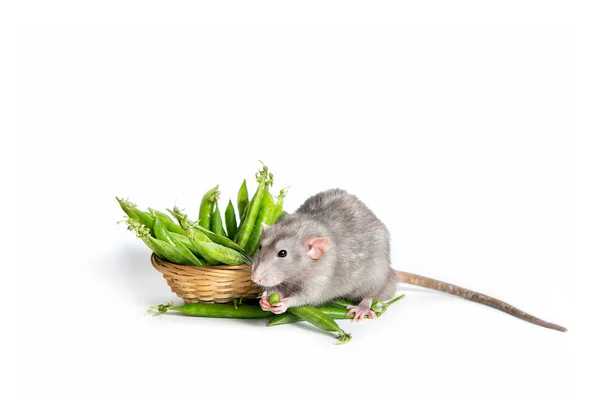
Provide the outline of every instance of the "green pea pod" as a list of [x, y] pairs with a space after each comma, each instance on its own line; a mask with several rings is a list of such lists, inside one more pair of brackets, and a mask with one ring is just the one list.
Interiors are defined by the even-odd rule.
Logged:
[[272, 213], [270, 218], [269, 219], [266, 223], [268, 226], [272, 225], [276, 223], [283, 210], [284, 199], [287, 193], [287, 188], [285, 188], [280, 191], [280, 193], [277, 197], [277, 201], [275, 205]]
[[211, 265], [217, 265], [221, 263], [221, 262], [211, 256], [211, 251], [205, 247], [202, 243], [210, 242], [209, 238], [205, 234], [198, 230], [193, 228], [187, 221], [187, 215], [181, 220], [181, 225], [185, 232], [186, 236], [199, 254]]
[[268, 169], [263, 163], [263, 170], [258, 173], [257, 178], [259, 185], [255, 194], [248, 205], [245, 213], [246, 215], [243, 222], [240, 226], [237, 233], [235, 241], [243, 248], [246, 249], [246, 246], [252, 234], [265, 192], [268, 192], [268, 187], [271, 181], [269, 179]]
[[148, 310], [149, 314], [153, 312], [157, 315], [162, 314], [170, 310], [180, 312], [190, 316], [201, 317], [220, 318], [258, 319], [267, 318], [273, 314], [267, 311], [263, 311], [259, 306], [255, 305], [214, 304], [194, 303], [185, 304], [180, 306], [173, 306], [172, 302], [165, 305], [160, 305], [152, 307]]
[[210, 190], [205, 193], [202, 199], [200, 207], [198, 220], [201, 226], [207, 229], [211, 229], [211, 218], [213, 211], [214, 205], [219, 195], [219, 185]]
[[249, 201], [248, 198], [248, 191], [246, 183], [246, 182], [245, 178], [238, 192], [237, 203], [239, 216], [241, 221], [243, 214], [244, 214]]
[[[348, 315], [348, 310], [346, 307], [353, 304], [345, 299], [334, 299], [323, 306], [317, 307], [317, 309], [333, 319], [350, 319], [354, 318], [354, 315]], [[301, 318], [289, 312], [287, 312], [272, 317], [267, 324], [267, 326], [273, 326], [302, 321]], [[375, 300], [371, 308], [375, 313], [378, 318], [385, 313], [388, 307], [403, 298], [405, 295], [403, 294], [387, 302], [382, 302], [378, 300]], [[365, 318], [369, 318], [367, 315]]]
[[149, 214], [145, 212], [138, 209], [135, 204], [125, 199], [120, 199], [117, 197], [116, 199], [129, 218], [133, 218], [138, 220], [152, 231], [154, 224], [154, 218]]
[[[243, 248], [236, 243], [225, 236], [218, 235], [208, 229], [201, 227], [197, 222], [192, 224], [187, 218], [188, 217], [184, 214], [180, 224], [185, 231], [189, 227], [190, 227], [202, 234], [208, 238], [208, 240], [201, 240], [204, 241], [210, 241], [232, 249], [237, 251], [243, 255], [246, 259], [246, 264], [250, 265], [251, 261], [250, 257], [248, 255]], [[187, 233], [185, 234], [189, 237]]]
[[314, 307], [306, 305], [306, 306], [288, 308], [289, 312], [323, 330], [338, 333], [337, 339], [339, 344], [344, 344], [351, 340], [351, 335], [343, 331], [335, 321], [334, 319], [328, 316]]
[[192, 253], [198, 257], [203, 257], [196, 249], [193, 245], [188, 237], [184, 234], [179, 234], [174, 232], [170, 232], [171, 236], [178, 241], [187, 247]]
[[136, 215], [136, 217], [131, 217], [127, 219], [128, 230], [134, 231], [137, 237], [141, 239], [153, 253], [157, 254], [160, 258], [164, 260], [169, 261], [168, 257], [160, 251], [160, 250], [150, 238], [152, 238], [150, 230], [143, 224], [138, 220]]
[[158, 217], [170, 232], [179, 233], [177, 234], [183, 235], [184, 233], [183, 229], [166, 214], [160, 211], [149, 208], [149, 213], [155, 217]]
[[246, 257], [241, 253], [237, 251], [227, 247], [215, 243], [209, 242], [203, 243], [207, 248], [211, 250], [211, 256], [227, 265], [239, 266], [240, 265], [245, 265], [248, 263]]
[[353, 303], [347, 300], [340, 298], [335, 298], [326, 303], [326, 306], [337, 307], [345, 308], [346, 307], [349, 305], [353, 305]]
[[264, 195], [261, 207], [257, 218], [255, 223], [256, 225], [246, 247], [246, 251], [252, 256], [256, 253], [260, 244], [260, 240], [262, 233], [263, 229], [262, 225], [267, 223], [270, 219], [273, 212], [274, 206], [274, 201], [272, 196], [267, 190]]
[[[179, 248], [167, 242], [155, 238], [150, 234], [150, 230], [136, 218], [129, 218], [127, 221], [129, 230], [135, 231], [138, 237], [155, 253], [162, 259], [171, 262], [184, 265], [192, 265], [187, 255], [179, 250]], [[206, 264], [194, 257], [197, 264], [196, 266], [202, 266]], [[159, 226], [159, 231], [163, 232], [160, 227]]]
[[193, 261], [177, 247], [173, 246], [166, 242], [149, 236], [148, 239], [150, 241], [156, 246], [159, 252], [158, 255], [163, 254], [167, 260], [173, 263], [182, 265], [195, 266], [203, 266], [207, 265], [194, 256], [194, 261]]
[[182, 210], [181, 210], [175, 206], [174, 206], [172, 210], [171, 209], [167, 209], [167, 210], [178, 222], [182, 222], [181, 221], [185, 215]]
[[237, 225], [236, 216], [233, 204], [230, 200], [225, 212], [225, 221], [227, 232], [228, 238], [233, 240], [237, 231]]
[[215, 207], [213, 213], [211, 217], [211, 230], [216, 234], [223, 236], [227, 236], [223, 226], [223, 224], [220, 211], [218, 206], [218, 202], [215, 202]]
[[158, 217], [156, 217], [154, 227], [154, 231], [156, 238], [163, 241], [176, 248], [184, 257], [183, 259], [179, 258], [183, 263], [184, 265], [199, 266], [203, 266], [207, 264], [204, 263], [195, 256], [184, 244], [180, 242], [168, 231], [166, 227]]

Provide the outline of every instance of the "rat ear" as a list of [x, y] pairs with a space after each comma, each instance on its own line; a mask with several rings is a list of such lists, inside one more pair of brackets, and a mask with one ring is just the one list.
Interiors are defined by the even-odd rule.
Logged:
[[316, 237], [318, 238], [313, 238], [309, 239], [306, 243], [307, 251], [308, 256], [313, 260], [317, 260], [323, 257], [328, 251], [330, 246], [330, 242], [328, 238], [322, 238]]
[[266, 231], [269, 227], [270, 229], [270, 225], [265, 224], [267, 223], [262, 222], [261, 225], [262, 228], [262, 232]]

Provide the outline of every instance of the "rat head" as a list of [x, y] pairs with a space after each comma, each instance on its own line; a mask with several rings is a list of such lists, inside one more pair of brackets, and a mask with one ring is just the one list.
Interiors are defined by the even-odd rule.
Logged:
[[317, 264], [325, 258], [329, 250], [330, 242], [328, 238], [320, 235], [306, 223], [298, 224], [291, 218], [287, 218], [270, 227], [263, 224], [260, 248], [253, 260], [252, 267], [252, 280], [262, 287], [269, 288], [276, 286], [283, 282], [298, 283], [300, 276], [311, 274], [316, 268]]

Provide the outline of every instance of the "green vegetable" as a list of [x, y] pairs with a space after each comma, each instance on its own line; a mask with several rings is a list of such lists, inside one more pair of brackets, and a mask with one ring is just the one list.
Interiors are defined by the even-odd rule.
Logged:
[[246, 255], [228, 247], [215, 243], [209, 241], [207, 236], [200, 231], [191, 226], [184, 217], [181, 224], [191, 242], [200, 254], [212, 265], [218, 265], [222, 264], [231, 265], [245, 265], [248, 261]]
[[237, 223], [236, 216], [233, 204], [230, 200], [226, 208], [225, 215], [225, 221], [227, 232], [228, 238], [233, 240], [237, 231]]
[[240, 223], [242, 218], [244, 214], [249, 201], [248, 198], [248, 192], [246, 182], [245, 178], [238, 192], [237, 203], [239, 216], [240, 218]]
[[199, 245], [213, 258], [227, 265], [244, 265], [247, 263], [247, 259], [244, 255], [237, 251], [219, 244], [210, 242], [200, 242]]
[[220, 211], [218, 206], [218, 202], [215, 202], [215, 207], [213, 213], [211, 217], [211, 230], [216, 234], [223, 236], [227, 236], [227, 235], [224, 229]]
[[202, 256], [210, 265], [218, 265], [222, 263], [216, 259], [212, 257], [211, 252], [203, 243], [210, 242], [210, 239], [203, 233], [197, 229], [193, 229], [191, 225], [187, 221], [187, 216], [185, 216], [180, 223], [185, 232], [186, 236], [194, 248], [196, 252]]
[[285, 211], [282, 211], [279, 215], [276, 221], [276, 222], [280, 220], [286, 216], [287, 215], [289, 214]]
[[193, 245], [190, 240], [186, 235], [179, 234], [174, 232], [170, 232], [170, 235], [175, 239], [184, 245], [193, 253], [198, 257], [203, 257], [197, 250]]
[[148, 228], [152, 231], [154, 224], [154, 218], [149, 214], [136, 208], [135, 204], [125, 199], [119, 199], [117, 196], [116, 198], [124, 212], [126, 213], [128, 217], [133, 218], [138, 220]]
[[280, 302], [280, 298], [279, 294], [276, 293], [272, 293], [269, 297], [269, 303], [271, 304], [275, 304]]
[[287, 188], [283, 188], [285, 189], [281, 189], [280, 193], [277, 197], [277, 202], [276, 202], [272, 213], [266, 224], [270, 226], [276, 223], [283, 210], [284, 199], [287, 193]]
[[166, 228], [166, 227], [158, 217], [156, 217], [154, 227], [154, 231], [156, 238], [163, 241], [176, 248], [184, 257], [182, 260], [178, 255], [178, 261], [173, 260], [169, 259], [169, 261], [184, 264], [182, 265], [202, 266], [207, 264], [201, 261], [182, 243], [175, 239], [172, 235]]
[[[331, 301], [324, 306], [317, 307], [317, 309], [333, 319], [351, 319], [355, 317], [352, 315], [347, 315], [348, 313], [347, 305], [352, 305], [352, 303], [346, 300], [340, 299], [336, 299]], [[269, 326], [274, 326], [301, 321], [302, 319], [295, 315], [287, 311], [286, 313], [273, 316], [266, 325]], [[387, 307], [393, 304], [404, 297], [404, 294], [385, 303], [375, 299], [371, 308], [375, 313], [379, 317], [387, 311]], [[368, 316], [364, 318], [369, 318]]]
[[257, 180], [259, 184], [255, 194], [249, 204], [248, 204], [245, 217], [238, 230], [235, 241], [243, 248], [247, 250], [247, 244], [251, 236], [256, 225], [255, 222], [261, 207], [262, 201], [264, 194], [268, 191], [268, 187], [270, 183], [269, 178], [268, 169], [263, 163], [263, 170], [257, 173]]
[[210, 190], [205, 193], [202, 199], [199, 212], [199, 222], [201, 226], [207, 229], [211, 229], [211, 218], [213, 211], [214, 205], [219, 195], [219, 185]]
[[256, 225], [248, 242], [246, 246], [246, 250], [251, 256], [255, 254], [260, 244], [260, 239], [262, 234], [263, 228], [263, 223], [266, 223], [270, 219], [273, 212], [274, 205], [274, 201], [272, 196], [267, 190], [265, 192], [259, 213], [256, 220], [255, 225]]
[[212, 304], [194, 303], [185, 304], [180, 306], [174, 306], [171, 301], [169, 304], [151, 307], [147, 312], [155, 312], [155, 315], [162, 314], [170, 310], [174, 311], [178, 311], [191, 316], [218, 318], [230, 318], [255, 319], [266, 318], [273, 314], [263, 310], [259, 307], [255, 305]]
[[315, 307], [306, 305], [306, 306], [288, 308], [289, 312], [323, 330], [337, 333], [337, 339], [339, 344], [345, 344], [351, 340], [351, 335], [343, 331], [333, 319], [317, 309]]
[[247, 263], [251, 263], [251, 259], [243, 248], [233, 241], [228, 238], [224, 236], [218, 235], [211, 231], [200, 226], [196, 224], [192, 225], [194, 229], [199, 231], [205, 235], [213, 242], [229, 248], [237, 251], [244, 255], [247, 259]]
[[184, 233], [183, 229], [166, 214], [160, 211], [149, 208], [150, 214], [155, 217], [158, 217], [165, 226], [171, 232], [177, 233], [183, 235]]
[[174, 206], [172, 210], [171, 209], [167, 209], [168, 212], [174, 217], [175, 217], [178, 222], [180, 222], [183, 218], [185, 215], [183, 212], [183, 210], [181, 210], [175, 206]]
[[[192, 265], [186, 254], [181, 252], [178, 248], [162, 240], [157, 239], [151, 236], [149, 229], [138, 220], [130, 217], [127, 221], [129, 230], [135, 231], [138, 237], [155, 253], [164, 260], [183, 265]], [[195, 266], [203, 266], [206, 264], [194, 257], [196, 262]]]
[[165, 225], [164, 225], [158, 217], [156, 217], [153, 229], [154, 235], [157, 239], [164, 241], [172, 245], [173, 246], [175, 246], [175, 241], [171, 236]]
[[347, 300], [340, 298], [336, 298], [332, 300], [331, 300], [325, 304], [326, 306], [337, 307], [345, 308], [349, 305], [353, 305], [353, 303]]

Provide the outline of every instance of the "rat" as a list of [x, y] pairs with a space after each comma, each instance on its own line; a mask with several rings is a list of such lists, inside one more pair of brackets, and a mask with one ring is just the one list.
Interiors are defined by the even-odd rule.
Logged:
[[[353, 322], [362, 320], [366, 317], [377, 318], [371, 307], [374, 299], [385, 300], [394, 297], [397, 283], [406, 283], [447, 293], [489, 306], [536, 325], [560, 331], [567, 331], [564, 327], [539, 319], [495, 298], [447, 283], [410, 273], [393, 270], [390, 255], [390, 236], [386, 227], [361, 200], [341, 189], [331, 189], [319, 193], [307, 199], [294, 213], [283, 216], [272, 226], [263, 225], [259, 250], [253, 258], [251, 280], [264, 289], [260, 302], [261, 309], [278, 314], [285, 312], [287, 308], [308, 305], [318, 306], [336, 298], [343, 298], [355, 304], [347, 307], [349, 315], [353, 315]], [[280, 302], [270, 305], [268, 298], [271, 293], [279, 294]]]

